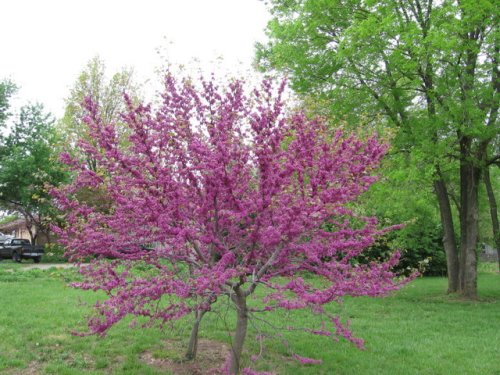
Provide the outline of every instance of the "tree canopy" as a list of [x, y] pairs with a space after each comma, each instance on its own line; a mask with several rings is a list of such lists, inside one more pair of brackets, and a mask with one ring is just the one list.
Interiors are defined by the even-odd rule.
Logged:
[[[239, 372], [241, 353], [249, 318], [253, 313], [284, 309], [311, 308], [316, 314], [324, 314], [327, 324], [312, 333], [344, 337], [361, 345], [341, 323], [322, 308], [324, 304], [341, 300], [344, 295], [380, 296], [399, 287], [391, 268], [399, 260], [396, 253], [387, 262], [360, 264], [354, 259], [388, 229], [379, 229], [376, 218], [363, 216], [346, 207], [375, 181], [374, 171], [387, 148], [373, 136], [363, 140], [342, 133], [329, 131], [324, 122], [298, 113], [286, 116], [282, 98], [283, 88], [265, 80], [260, 88], [248, 91], [239, 80], [221, 88], [212, 81], [178, 83], [172, 76], [167, 76], [161, 106], [155, 110], [149, 105], [134, 106], [130, 100], [123, 117], [130, 134], [127, 142], [121, 145], [115, 123], [104, 123], [98, 105], [88, 99], [85, 120], [91, 140], [82, 140], [78, 145], [100, 163], [97, 173], [79, 159], [67, 154], [63, 158], [78, 176], [72, 183], [54, 191], [59, 207], [66, 212], [67, 224], [57, 231], [73, 260], [88, 256], [112, 257], [114, 261], [99, 260], [81, 268], [86, 280], [76, 285], [82, 289], [104, 290], [109, 298], [96, 306], [99, 314], [89, 322], [91, 332], [102, 333], [128, 314], [147, 317], [165, 323], [194, 312], [196, 319], [187, 357], [195, 355], [199, 321], [217, 299], [225, 297], [236, 309], [237, 323], [228, 372]], [[82, 188], [104, 191], [112, 206], [106, 211], [99, 210], [77, 196]], [[258, 286], [265, 291], [262, 308], [254, 309], [246, 303]], [[134, 267], [144, 262], [152, 266], [150, 274], [137, 273]], [[303, 272], [318, 275], [316, 281], [301, 276]], [[296, 357], [305, 364], [310, 360]]]

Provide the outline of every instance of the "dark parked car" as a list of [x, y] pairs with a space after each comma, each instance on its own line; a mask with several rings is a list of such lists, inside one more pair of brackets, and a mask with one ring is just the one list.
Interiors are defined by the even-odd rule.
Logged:
[[30, 241], [26, 239], [13, 238], [11, 239], [7, 239], [0, 248], [0, 258], [5, 259], [12, 259], [17, 262], [21, 262], [22, 259], [33, 259], [35, 263], [39, 263], [44, 252], [43, 247], [36, 245], [32, 245]]

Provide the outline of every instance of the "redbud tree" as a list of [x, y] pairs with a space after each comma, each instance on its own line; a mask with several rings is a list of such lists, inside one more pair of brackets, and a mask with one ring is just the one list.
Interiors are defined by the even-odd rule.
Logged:
[[[238, 373], [249, 319], [255, 312], [271, 312], [278, 309], [307, 309], [316, 314], [326, 314], [328, 324], [309, 331], [318, 335], [346, 338], [361, 345], [335, 316], [328, 316], [324, 304], [341, 301], [344, 296], [380, 296], [400, 287], [390, 268], [397, 263], [397, 254], [383, 263], [357, 264], [356, 257], [387, 229], [378, 229], [376, 218], [359, 216], [348, 207], [377, 179], [372, 175], [387, 148], [374, 137], [362, 140], [329, 129], [321, 119], [310, 119], [302, 113], [287, 113], [284, 108], [284, 84], [276, 85], [266, 80], [257, 89], [247, 90], [242, 81], [234, 81], [221, 88], [213, 78], [196, 83], [167, 76], [160, 105], [137, 105], [125, 96], [128, 109], [120, 121], [127, 127], [127, 140], [120, 139], [114, 123], [101, 123], [100, 108], [88, 100], [85, 104], [88, 113], [84, 120], [90, 137], [77, 145], [98, 163], [97, 170], [89, 170], [84, 162], [63, 153], [62, 158], [75, 174], [74, 182], [55, 191], [58, 207], [66, 213], [66, 225], [56, 229], [72, 260], [93, 256], [99, 258], [80, 269], [85, 279], [74, 285], [85, 290], [104, 291], [108, 298], [96, 304], [96, 314], [89, 321], [90, 332], [102, 334], [127, 315], [146, 317], [150, 321], [171, 322], [190, 314], [194, 320], [187, 356], [195, 357], [199, 323], [218, 298], [225, 298], [235, 307], [236, 325], [228, 368], [229, 373]], [[255, 309], [248, 300], [259, 286], [266, 295]], [[93, 193], [107, 203], [100, 206], [81, 198], [81, 191]], [[135, 272], [136, 264], [149, 264], [149, 272]], [[296, 356], [302, 363], [310, 360]]]

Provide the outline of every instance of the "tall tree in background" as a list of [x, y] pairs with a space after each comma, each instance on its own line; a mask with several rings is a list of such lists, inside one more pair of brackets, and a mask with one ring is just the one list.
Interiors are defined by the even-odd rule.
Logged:
[[[100, 115], [102, 120], [107, 123], [116, 122], [121, 122], [120, 113], [125, 110], [123, 98], [125, 91], [132, 97], [138, 93], [138, 88], [133, 81], [133, 71], [130, 69], [125, 69], [115, 74], [108, 80], [106, 73], [106, 67], [104, 61], [97, 56], [90, 60], [85, 68], [79, 76], [69, 96], [66, 100], [66, 109], [63, 119], [59, 122], [58, 127], [61, 134], [64, 146], [71, 145], [75, 151], [76, 142], [81, 139], [88, 139], [86, 132], [86, 128], [82, 121], [83, 115], [82, 104], [87, 96], [101, 107]], [[96, 170], [96, 160], [87, 157], [87, 162], [89, 168]], [[83, 153], [81, 157], [86, 157]]]
[[[258, 62], [262, 69], [283, 71], [289, 74], [295, 89], [300, 93], [321, 97], [328, 102], [333, 113], [355, 123], [360, 117], [382, 114], [387, 122], [398, 129], [394, 143], [399, 151], [419, 158], [422, 168], [432, 173], [432, 183], [439, 205], [444, 234], [443, 240], [447, 259], [449, 283], [448, 290], [470, 298], [477, 297], [478, 188], [482, 171], [498, 159], [498, 150], [493, 150], [491, 146], [500, 134], [498, 122], [499, 88], [498, 57], [498, 13], [494, 2], [486, 0], [437, 1], [429, 0], [394, 0], [372, 1], [349, 0], [270, 0], [273, 18], [268, 25], [269, 43], [257, 47]], [[455, 201], [458, 210], [460, 241], [456, 243], [453, 209], [450, 199], [450, 181], [458, 181], [458, 196]]]
[[54, 121], [49, 114], [45, 113], [42, 105], [29, 105], [21, 108], [20, 114], [7, 136], [3, 137], [3, 146], [0, 153], [0, 206], [5, 210], [21, 214], [25, 218], [27, 228], [34, 244], [39, 233], [44, 233], [50, 242], [50, 231], [49, 226], [54, 220], [57, 213], [51, 205], [51, 198], [47, 191], [48, 185], [55, 186], [66, 179], [66, 174], [58, 160], [55, 150], [57, 142], [57, 136], [53, 125]]

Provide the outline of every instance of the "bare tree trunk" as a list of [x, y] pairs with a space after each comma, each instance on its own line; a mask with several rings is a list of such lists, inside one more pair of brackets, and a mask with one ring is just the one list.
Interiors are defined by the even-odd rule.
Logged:
[[448, 279], [448, 293], [456, 293], [459, 289], [459, 263], [452, 212], [447, 190], [445, 182], [441, 179], [434, 181], [434, 188], [438, 200], [440, 211], [441, 220], [443, 228], [443, 244], [446, 256]]
[[498, 266], [500, 272], [500, 228], [498, 216], [498, 212], [496, 200], [493, 190], [490, 176], [489, 167], [486, 167], [483, 172], [484, 174], [483, 176], [488, 198], [489, 203], [493, 234], [494, 240], [494, 244], [497, 250], [498, 258]]
[[477, 299], [477, 249], [479, 237], [478, 224], [478, 188], [480, 169], [468, 161], [462, 160], [460, 168], [461, 199], [460, 216], [461, 239], [460, 244], [460, 292], [465, 298], [473, 299]]
[[197, 310], [195, 314], [195, 320], [192, 328], [189, 342], [187, 351], [185, 357], [188, 360], [192, 360], [196, 358], [198, 346], [198, 335], [200, 323], [203, 317], [206, 312], [205, 310]]
[[236, 329], [234, 339], [232, 345], [231, 360], [230, 369], [230, 374], [238, 374], [240, 369], [241, 357], [244, 341], [246, 336], [248, 321], [248, 311], [246, 301], [246, 296], [244, 292], [237, 288], [232, 298], [237, 310], [237, 318]]
[[29, 215], [25, 212], [22, 212], [23, 215], [25, 219], [25, 225], [30, 237], [30, 241], [32, 245], [35, 245], [36, 243], [36, 237], [37, 235], [36, 228], [34, 233], [33, 228], [33, 223], [34, 223], [31, 215]]

